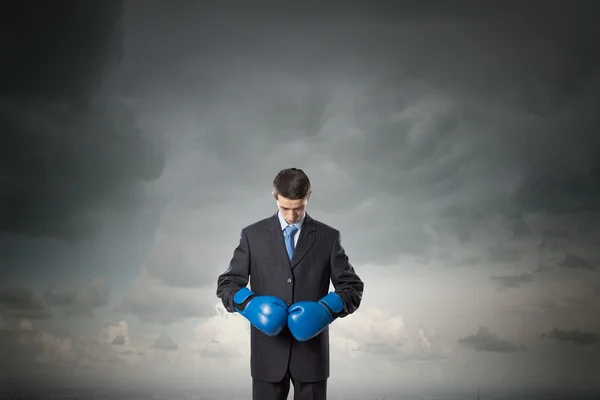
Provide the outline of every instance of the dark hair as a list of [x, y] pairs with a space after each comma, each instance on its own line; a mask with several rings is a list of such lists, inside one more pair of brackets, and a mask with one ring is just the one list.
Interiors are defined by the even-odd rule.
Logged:
[[309, 194], [311, 186], [309, 178], [301, 169], [293, 168], [289, 168], [283, 170], [278, 173], [273, 182], [273, 193], [276, 200], [279, 194], [286, 198], [293, 200], [302, 199], [306, 198]]

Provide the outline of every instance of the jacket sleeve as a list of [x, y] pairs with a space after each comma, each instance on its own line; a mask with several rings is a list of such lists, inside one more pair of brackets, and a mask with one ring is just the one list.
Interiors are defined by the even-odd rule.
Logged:
[[344, 306], [339, 318], [342, 318], [356, 311], [359, 307], [362, 299], [364, 284], [350, 263], [344, 249], [341, 244], [340, 233], [336, 231], [336, 236], [332, 250], [330, 262], [331, 272], [331, 279], [335, 289], [335, 293], [339, 295], [343, 302]]
[[246, 287], [249, 281], [250, 271], [250, 253], [248, 241], [245, 231], [241, 230], [240, 241], [234, 252], [233, 256], [226, 271], [218, 277], [216, 295], [221, 299], [226, 310], [231, 313], [235, 312], [233, 305], [233, 297], [237, 291], [244, 287]]

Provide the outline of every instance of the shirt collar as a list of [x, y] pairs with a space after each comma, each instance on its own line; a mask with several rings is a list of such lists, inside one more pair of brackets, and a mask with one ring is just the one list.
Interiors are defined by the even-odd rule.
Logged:
[[[277, 214], [281, 227], [282, 232], [288, 225], [289, 225], [282, 216], [279, 210]], [[297, 227], [299, 231], [300, 230], [305, 219], [306, 213], [307, 212], [304, 212], [299, 221], [294, 224], [293, 225]]]

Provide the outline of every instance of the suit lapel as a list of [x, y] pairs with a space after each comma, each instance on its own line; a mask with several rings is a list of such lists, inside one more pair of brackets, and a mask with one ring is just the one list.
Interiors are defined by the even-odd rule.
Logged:
[[292, 269], [305, 257], [308, 252], [312, 247], [315, 241], [315, 224], [311, 217], [307, 213], [305, 217], [295, 250], [290, 264]]
[[269, 223], [269, 233], [270, 231], [269, 241], [277, 258], [281, 261], [282, 265], [289, 265], [290, 263], [285, 246], [283, 235], [277, 213], [275, 213], [273, 217], [270, 218]]
[[315, 238], [314, 234], [316, 229], [313, 219], [307, 214], [306, 214], [294, 253], [291, 261], [290, 262], [285, 245], [284, 238], [277, 214], [276, 212], [269, 222], [269, 228], [270, 234], [269, 241], [276, 255], [283, 264], [284, 265], [289, 265], [292, 269], [304, 258], [315, 242]]

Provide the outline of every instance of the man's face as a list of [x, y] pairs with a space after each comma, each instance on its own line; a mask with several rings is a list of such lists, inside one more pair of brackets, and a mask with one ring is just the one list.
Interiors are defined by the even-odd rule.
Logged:
[[293, 224], [297, 222], [302, 216], [307, 206], [308, 200], [310, 196], [310, 192], [307, 197], [303, 199], [292, 200], [284, 197], [278, 194], [277, 203], [278, 207], [283, 217], [288, 224]]

